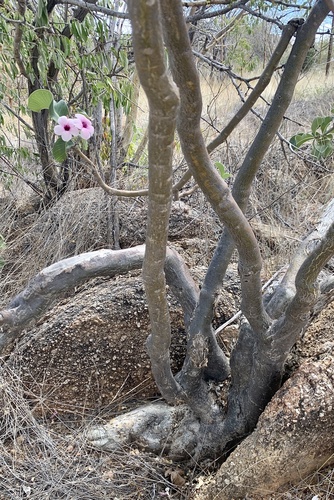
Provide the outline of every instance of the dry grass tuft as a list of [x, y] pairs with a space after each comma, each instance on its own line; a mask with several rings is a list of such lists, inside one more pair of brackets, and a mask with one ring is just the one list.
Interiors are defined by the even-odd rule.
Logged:
[[142, 453], [135, 449], [126, 449], [113, 453], [107, 453], [96, 450], [88, 446], [84, 439], [83, 422], [55, 415], [48, 420], [35, 417], [25, 397], [25, 390], [20, 380], [19, 366], [14, 370], [10, 368], [2, 361], [0, 368], [0, 401], [2, 409], [0, 420], [0, 499], [9, 500], [26, 498], [39, 500], [70, 499], [98, 500], [108, 498], [124, 500], [138, 498], [151, 499], [163, 496], [175, 499], [187, 498], [177, 486], [173, 485], [165, 474], [173, 466], [164, 458]]
[[331, 466], [330, 468], [324, 468], [305, 478], [297, 485], [293, 487], [281, 498], [285, 500], [296, 500], [300, 499], [303, 500], [332, 500], [334, 497], [334, 470]]
[[[213, 464], [203, 464], [201, 469], [197, 463], [191, 468], [186, 468], [181, 464], [174, 464], [165, 458], [141, 452], [134, 448], [124, 449], [113, 453], [96, 450], [87, 445], [84, 438], [84, 429], [87, 424], [87, 417], [82, 420], [55, 414], [48, 419], [35, 416], [25, 396], [26, 390], [21, 383], [19, 366], [10, 369], [2, 359], [0, 366], [0, 402], [2, 409], [0, 420], [0, 500], [17, 500], [25, 498], [40, 500], [70, 499], [75, 500], [97, 500], [109, 498], [115, 500], [121, 500], [169, 498], [175, 500], [189, 500], [193, 497], [196, 485], [202, 483], [204, 478], [212, 473], [214, 468]], [[284, 492], [270, 495], [262, 500], [332, 500], [334, 493], [334, 470], [331, 468], [318, 471]], [[99, 416], [90, 416], [90, 424], [100, 420]], [[115, 407], [122, 408], [122, 401], [115, 401]]]

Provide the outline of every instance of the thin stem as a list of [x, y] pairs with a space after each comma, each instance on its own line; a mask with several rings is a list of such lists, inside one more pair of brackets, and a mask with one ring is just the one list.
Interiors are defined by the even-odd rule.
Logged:
[[106, 184], [100, 175], [97, 168], [93, 162], [76, 146], [73, 149], [74, 152], [83, 159], [86, 164], [90, 167], [93, 174], [97, 182], [102, 189], [111, 196], [129, 197], [148, 196], [148, 189], [142, 190], [138, 190], [134, 191], [128, 190], [121, 190], [113, 188]]
[[212, 152], [218, 145], [222, 144], [254, 105], [264, 90], [268, 85], [275, 70], [282, 56], [285, 52], [289, 44], [292, 37], [297, 29], [296, 22], [289, 22], [283, 29], [281, 37], [267, 65], [253, 90], [241, 107], [229, 122], [215, 139], [208, 144], [208, 153]]

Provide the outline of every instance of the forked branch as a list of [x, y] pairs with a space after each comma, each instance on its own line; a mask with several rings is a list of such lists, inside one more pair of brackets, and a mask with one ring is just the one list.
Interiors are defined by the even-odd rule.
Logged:
[[294, 297], [296, 292], [296, 280], [297, 274], [310, 254], [317, 245], [324, 237], [334, 220], [334, 198], [326, 206], [323, 211], [323, 212], [315, 226], [314, 230], [304, 238], [292, 258], [288, 269], [281, 282], [268, 302], [266, 309], [269, 315], [273, 318], [277, 318], [285, 312], [288, 306]]
[[301, 265], [298, 271], [295, 282], [296, 288], [296, 293], [288, 306], [284, 315], [274, 323], [269, 335], [273, 340], [273, 352], [277, 357], [282, 356], [283, 360], [291, 348], [297, 340], [298, 336], [302, 330], [308, 323], [310, 312], [316, 302], [318, 294], [318, 288], [316, 284], [316, 279], [325, 265], [334, 255], [334, 221], [332, 221], [327, 230], [318, 241], [313, 249]]

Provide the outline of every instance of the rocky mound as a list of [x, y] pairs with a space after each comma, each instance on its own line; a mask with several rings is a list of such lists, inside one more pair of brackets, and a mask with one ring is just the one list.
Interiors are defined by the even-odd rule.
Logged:
[[[146, 398], [158, 394], [151, 376], [149, 359], [145, 347], [146, 338], [150, 330], [148, 313], [141, 276], [131, 274], [110, 279], [97, 279], [83, 286], [72, 295], [56, 306], [32, 328], [25, 332], [10, 359], [10, 363], [17, 365], [28, 397], [45, 411], [70, 411], [79, 412], [89, 409], [99, 410], [111, 403], [117, 398], [124, 399]], [[171, 354], [173, 371], [177, 372], [181, 367], [185, 352], [186, 343], [182, 310], [174, 298], [169, 296], [172, 327], [172, 339]], [[222, 322], [231, 315], [235, 308], [232, 293], [226, 292], [219, 300], [217, 306], [218, 321]]]

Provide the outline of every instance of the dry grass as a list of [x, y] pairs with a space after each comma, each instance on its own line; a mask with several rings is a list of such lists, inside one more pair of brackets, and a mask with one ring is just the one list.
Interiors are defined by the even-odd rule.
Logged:
[[[2, 409], [0, 420], [0, 500], [20, 500], [24, 498], [43, 500], [65, 499], [72, 500], [97, 500], [109, 498], [115, 500], [151, 499], [166, 498], [177, 500], [191, 500], [198, 483], [214, 472], [214, 464], [209, 463], [189, 465], [175, 464], [163, 457], [141, 452], [135, 448], [122, 449], [113, 453], [96, 450], [87, 445], [84, 432], [88, 425], [100, 422], [100, 416], [92, 416], [81, 419], [76, 416], [52, 414], [44, 409], [49, 418], [36, 416], [26, 397], [29, 388], [25, 388], [20, 381], [20, 367], [11, 368], [2, 360], [0, 366], [0, 402]], [[266, 496], [262, 500], [332, 500], [334, 493], [334, 469], [323, 469], [309, 476], [296, 485], [283, 492]], [[110, 412], [114, 414], [118, 408], [124, 408], [123, 399], [115, 400]], [[176, 478], [184, 481], [181, 487], [172, 483], [173, 473], [176, 473]]]
[[[299, 484], [294, 486], [288, 491], [281, 496], [282, 500], [332, 500], [334, 497], [334, 469], [331, 467], [328, 468], [324, 467], [324, 468], [312, 474], [301, 480]], [[279, 500], [278, 496], [276, 500]]]
[[[19, 365], [16, 370], [11, 369], [2, 361], [0, 367], [0, 399], [2, 410], [0, 420], [0, 499], [9, 500], [26, 498], [42, 500], [67, 499], [76, 500], [80, 499], [95, 500], [109, 498], [126, 500], [136, 498], [151, 499], [163, 496], [175, 499], [187, 498], [179, 488], [171, 483], [168, 470], [174, 466], [164, 458], [142, 453], [135, 449], [125, 449], [112, 453], [101, 452], [88, 446], [84, 438], [84, 427], [89, 422], [55, 414], [47, 420], [36, 417], [25, 396], [26, 389], [21, 384]], [[90, 424], [99, 421], [98, 417], [91, 417]], [[115, 408], [121, 406], [121, 401], [115, 401]]]

